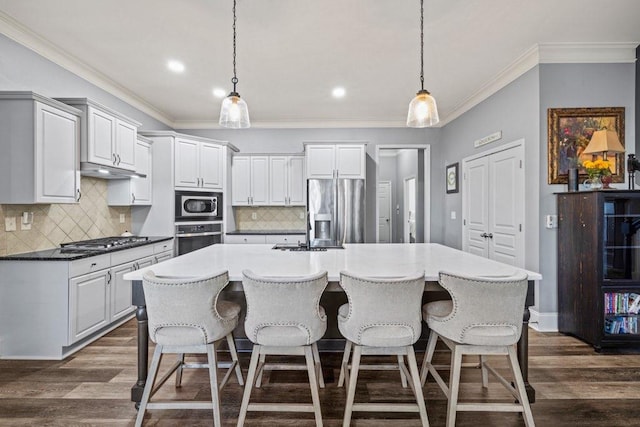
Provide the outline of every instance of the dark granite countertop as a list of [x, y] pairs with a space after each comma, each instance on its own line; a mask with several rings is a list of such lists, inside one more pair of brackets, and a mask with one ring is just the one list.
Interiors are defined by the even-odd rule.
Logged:
[[234, 231], [226, 232], [227, 235], [289, 235], [306, 234], [305, 230], [236, 230]]
[[44, 250], [10, 255], [0, 257], [0, 261], [6, 260], [7, 261], [71, 261], [109, 253], [148, 245], [172, 239], [174, 237], [164, 237], [157, 236], [153, 237], [148, 237], [147, 241], [135, 242], [125, 246], [118, 246], [97, 250], [88, 251], [82, 250], [75, 251], [58, 248]]

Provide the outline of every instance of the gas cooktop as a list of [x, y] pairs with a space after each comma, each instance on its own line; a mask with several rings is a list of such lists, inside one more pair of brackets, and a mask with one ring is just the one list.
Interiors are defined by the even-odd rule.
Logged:
[[116, 237], [110, 237], [88, 240], [60, 244], [62, 252], [69, 251], [67, 252], [90, 251], [100, 251], [117, 248], [125, 248], [129, 246], [135, 246], [139, 243], [148, 241], [148, 237], [133, 236], [125, 237]]

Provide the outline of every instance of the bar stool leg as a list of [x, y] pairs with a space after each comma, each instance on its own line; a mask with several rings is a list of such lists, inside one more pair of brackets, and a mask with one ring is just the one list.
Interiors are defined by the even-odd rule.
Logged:
[[351, 341], [346, 340], [345, 349], [343, 355], [338, 383], [338, 387], [343, 387], [346, 377], [348, 383], [349, 374], [348, 369], [348, 364], [350, 356], [352, 345]]
[[177, 354], [177, 361], [179, 364], [176, 370], [176, 383], [175, 385], [177, 389], [177, 387], [181, 387], [182, 376], [183, 372], [184, 358], [184, 354]]
[[349, 384], [348, 388], [347, 397], [343, 421], [343, 427], [350, 427], [356, 388], [358, 374], [361, 356], [361, 347], [355, 344], [353, 353]]
[[150, 398], [152, 389], [155, 384], [159, 366], [162, 356], [162, 345], [156, 345], [146, 383], [143, 393], [135, 423], [135, 427], [140, 427], [144, 418], [145, 411]]
[[207, 344], [207, 352], [209, 368], [210, 383], [212, 400], [214, 424], [215, 427], [221, 427], [221, 415], [219, 393], [217, 373], [217, 361], [215, 343]]
[[404, 365], [404, 356], [399, 354], [397, 356], [399, 372], [400, 372], [401, 382], [403, 388], [407, 388], [407, 379], [404, 373], [404, 370], [402, 369]]
[[429, 425], [425, 402], [420, 382], [416, 358], [413, 346], [406, 346], [407, 358], [413, 386], [414, 396], [415, 394], [421, 420], [423, 426], [428, 427]]
[[446, 423], [447, 427], [454, 427], [455, 425], [457, 406], [462, 359], [462, 353], [458, 346], [454, 346], [451, 356], [450, 384], [449, 389], [449, 396], [447, 412], [447, 418]]
[[233, 362], [235, 362], [235, 372], [239, 385], [242, 386], [244, 385], [244, 382], [240, 365], [232, 333], [226, 336], [228, 346], [231, 356]]
[[422, 387], [425, 383], [428, 375], [428, 366], [432, 361], [436, 346], [437, 342], [437, 336], [435, 332], [431, 330], [429, 337], [428, 342], [423, 361], [421, 369], [420, 380]]
[[243, 426], [245, 421], [248, 408], [249, 401], [251, 393], [255, 380], [258, 362], [260, 357], [260, 353], [261, 345], [254, 344], [248, 373], [247, 375], [247, 379], [244, 386], [244, 391], [237, 426], [239, 427]]
[[325, 384], [323, 374], [317, 343], [314, 343], [311, 345], [312, 349], [314, 358], [316, 373], [316, 375], [318, 379], [319, 387], [321, 388], [325, 388]]
[[314, 359], [313, 352], [311, 346], [304, 346], [304, 350], [310, 386], [315, 417], [317, 427], [322, 427], [322, 418], [319, 394], [319, 390], [318, 383], [316, 376], [316, 365]]
[[256, 380], [255, 385], [256, 388], [260, 388], [262, 383], [262, 379], [264, 372], [264, 367], [266, 358], [266, 354], [261, 354], [257, 370], [257, 376]]

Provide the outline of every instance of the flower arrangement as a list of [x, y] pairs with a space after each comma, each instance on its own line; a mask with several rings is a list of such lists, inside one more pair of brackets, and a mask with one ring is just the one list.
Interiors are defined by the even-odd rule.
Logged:
[[603, 176], [610, 176], [611, 172], [610, 168], [612, 163], [607, 160], [598, 159], [594, 161], [585, 161], [582, 165], [585, 169], [590, 179], [599, 178]]

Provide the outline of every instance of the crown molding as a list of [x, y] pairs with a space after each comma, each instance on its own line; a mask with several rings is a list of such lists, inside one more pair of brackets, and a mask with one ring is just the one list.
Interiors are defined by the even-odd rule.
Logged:
[[[319, 121], [251, 121], [251, 129], [303, 129], [326, 128], [406, 128], [406, 123], [402, 121]], [[202, 121], [174, 120], [174, 129], [227, 129], [220, 126], [217, 121]]]
[[636, 42], [629, 43], [548, 43], [539, 45], [539, 63], [543, 64], [546, 63], [634, 63], [636, 59], [636, 48], [640, 43]]
[[103, 74], [57, 46], [21, 24], [10, 16], [0, 10], [0, 33], [56, 64], [122, 100], [152, 117], [169, 126], [173, 127], [173, 121], [165, 114], [140, 97]]

